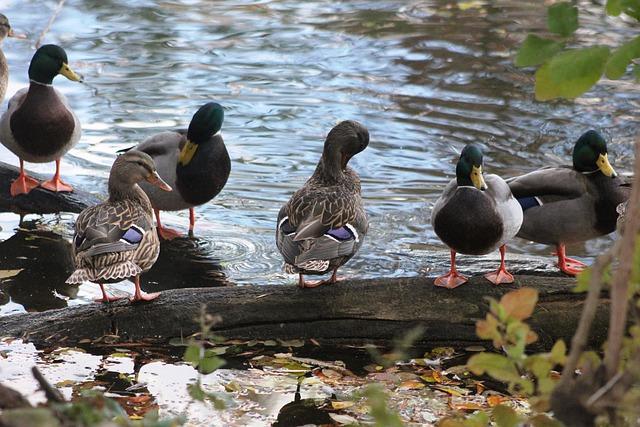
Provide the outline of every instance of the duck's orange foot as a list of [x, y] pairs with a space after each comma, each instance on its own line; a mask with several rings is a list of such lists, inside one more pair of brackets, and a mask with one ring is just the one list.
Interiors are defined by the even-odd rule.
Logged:
[[65, 183], [58, 177], [55, 177], [43, 183], [42, 182], [41, 187], [53, 192], [72, 192], [73, 188], [69, 185]]
[[109, 303], [123, 299], [125, 297], [115, 296], [110, 296], [106, 295], [101, 298], [94, 299], [93, 301], [99, 303]]
[[[587, 267], [585, 264], [578, 261], [575, 263], [567, 262], [570, 260], [568, 259], [562, 264], [558, 264], [559, 269], [564, 273], [571, 276], [575, 276], [583, 271]], [[574, 261], [576, 260], [571, 260]]]
[[148, 293], [140, 292], [129, 299], [131, 303], [144, 302], [151, 301], [159, 297], [160, 296], [160, 292], [152, 293], [146, 294]]
[[39, 185], [39, 182], [35, 179], [25, 174], [21, 174], [12, 183], [10, 187], [10, 193], [12, 197], [22, 194], [27, 194]]
[[182, 234], [175, 230], [169, 228], [163, 227], [157, 227], [157, 230], [158, 234], [162, 239], [167, 240], [174, 240], [172, 239], [183, 237]]
[[454, 272], [450, 272], [447, 274], [439, 277], [435, 279], [434, 284], [436, 286], [442, 287], [450, 289], [453, 289], [467, 282], [468, 278], [465, 276]]
[[503, 283], [508, 284], [513, 283], [515, 280], [513, 275], [504, 269], [500, 269], [495, 272], [489, 273], [484, 275], [485, 278], [495, 285], [498, 285]]

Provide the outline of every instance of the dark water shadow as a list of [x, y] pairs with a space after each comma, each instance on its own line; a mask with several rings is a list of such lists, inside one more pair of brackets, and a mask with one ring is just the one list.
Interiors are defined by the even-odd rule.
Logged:
[[67, 302], [63, 297], [75, 298], [79, 288], [74, 285], [69, 285], [64, 282], [73, 270], [73, 263], [70, 243], [61, 236], [50, 230], [43, 229], [39, 221], [23, 221], [17, 232], [7, 240], [0, 242], [0, 264], [3, 270], [22, 270], [17, 274], [0, 281], [0, 305], [5, 304], [10, 300], [22, 305], [26, 311], [41, 311], [49, 309], [67, 307]]
[[213, 258], [208, 250], [209, 243], [201, 239], [179, 238], [171, 241], [161, 241], [161, 248], [159, 256], [152, 268], [141, 277], [141, 283], [143, 290], [150, 292], [172, 289], [199, 287], [215, 287], [232, 285], [223, 271], [220, 259]]

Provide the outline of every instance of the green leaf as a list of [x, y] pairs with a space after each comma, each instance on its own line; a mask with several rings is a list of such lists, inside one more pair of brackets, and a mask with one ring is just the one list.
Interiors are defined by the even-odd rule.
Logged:
[[636, 37], [625, 43], [613, 51], [607, 63], [605, 71], [606, 76], [610, 79], [618, 79], [622, 77], [631, 61], [636, 58], [640, 57], [640, 36], [636, 36]]
[[200, 401], [204, 401], [206, 394], [202, 388], [201, 388], [200, 384], [196, 382], [197, 383], [192, 383], [187, 385], [187, 389], [189, 394], [192, 399]]
[[467, 427], [486, 427], [489, 423], [489, 416], [485, 412], [479, 411], [471, 415], [465, 419], [464, 426]]
[[515, 364], [504, 356], [498, 354], [482, 352], [472, 356], [467, 363], [467, 367], [476, 375], [481, 375], [485, 373], [497, 380], [505, 382], [516, 382], [520, 381], [520, 376], [516, 368]]
[[567, 37], [573, 33], [578, 27], [578, 8], [570, 3], [568, 2], [561, 2], [553, 5], [548, 8], [548, 18], [547, 22], [549, 30], [564, 37]]
[[564, 365], [566, 358], [566, 343], [562, 340], [558, 340], [554, 345], [551, 350], [549, 360], [552, 364], [557, 365]]
[[571, 99], [580, 95], [592, 87], [602, 76], [609, 54], [609, 48], [602, 46], [596, 46], [587, 48], [567, 50], [556, 55], [537, 70], [536, 75], [535, 94], [537, 100], [544, 101], [560, 97]]
[[213, 372], [225, 364], [224, 360], [216, 356], [209, 356], [211, 357], [206, 357], [200, 360], [199, 367], [199, 371], [203, 374], [209, 374]]
[[621, 0], [620, 3], [622, 8], [622, 12], [636, 19], [636, 20], [640, 20], [640, 1], [636, 0]]
[[577, 293], [583, 293], [588, 291], [591, 278], [591, 268], [585, 269], [576, 276], [577, 281], [576, 285], [572, 290], [572, 292]]
[[539, 414], [529, 419], [529, 423], [534, 427], [562, 427], [563, 424], [553, 419], [546, 415], [542, 414]]
[[185, 351], [183, 358], [186, 362], [190, 363], [192, 366], [197, 367], [200, 361], [200, 346], [196, 344], [190, 344]]
[[520, 47], [515, 58], [515, 65], [518, 67], [523, 67], [536, 66], [541, 64], [561, 50], [563, 46], [563, 43], [547, 39], [531, 34], [529, 34]]
[[492, 413], [493, 418], [496, 423], [497, 427], [516, 427], [521, 423], [521, 418], [515, 410], [508, 406], [504, 405], [498, 405], [493, 408]]
[[605, 8], [607, 14], [611, 16], [618, 16], [620, 15], [622, 11], [622, 7], [621, 0], [607, 0], [607, 2]]

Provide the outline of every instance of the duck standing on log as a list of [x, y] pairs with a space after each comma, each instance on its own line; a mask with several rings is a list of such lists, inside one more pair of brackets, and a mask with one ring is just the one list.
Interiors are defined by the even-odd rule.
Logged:
[[602, 135], [593, 130], [588, 130], [576, 141], [573, 151], [573, 166], [551, 167], [543, 168], [508, 180], [511, 190], [524, 209], [524, 222], [517, 236], [532, 241], [555, 246], [559, 269], [569, 275], [576, 275], [587, 266], [582, 262], [566, 257], [565, 244], [579, 243], [614, 232], [619, 214], [617, 208], [630, 197], [630, 189], [626, 183], [619, 178], [608, 160], [607, 145]]
[[41, 47], [36, 51], [31, 61], [28, 72], [31, 86], [20, 90], [10, 99], [7, 110], [0, 119], [0, 142], [20, 159], [20, 175], [11, 183], [10, 192], [12, 196], [28, 193], [39, 185], [38, 181], [24, 173], [24, 161], [36, 163], [56, 162], [56, 172], [52, 179], [41, 184], [43, 188], [56, 192], [70, 192], [73, 188], [60, 179], [60, 158], [79, 141], [81, 133], [80, 123], [63, 94], [53, 88], [52, 81], [58, 73], [73, 81], [81, 81], [81, 77], [74, 72], [69, 66], [66, 52], [59, 46], [50, 44]]
[[[337, 269], [351, 259], [361, 246], [368, 228], [368, 222], [361, 196], [360, 180], [356, 172], [346, 165], [352, 157], [365, 149], [369, 142], [369, 134], [366, 128], [356, 121], [347, 120], [336, 125], [329, 133], [324, 144], [322, 156], [313, 174], [280, 210], [277, 218], [276, 241], [277, 246], [284, 258], [286, 273], [299, 273], [299, 287], [308, 288], [337, 282]], [[305, 282], [303, 275], [321, 275], [332, 271], [331, 279], [315, 282]]]
[[76, 268], [66, 282], [72, 284], [81, 284], [86, 281], [98, 283], [102, 292], [102, 298], [97, 302], [110, 302], [120, 298], [106, 295], [103, 284], [134, 278], [135, 292], [131, 302], [149, 301], [158, 297], [160, 293], [146, 294], [140, 290], [140, 274], [150, 269], [158, 257], [160, 248], [159, 240], [153, 222], [152, 207], [148, 197], [138, 184], [145, 181], [165, 191], [171, 191], [171, 187], [158, 175], [152, 158], [145, 153], [133, 150], [118, 156], [112, 167], [108, 183], [109, 197], [107, 201], [82, 211], [75, 222], [75, 232], [72, 244]]
[[501, 256], [500, 268], [495, 272], [484, 275], [488, 280], [496, 285], [502, 283], [513, 283], [514, 277], [505, 269], [505, 243], [514, 237], [522, 224], [523, 213], [519, 203], [513, 196], [506, 182], [495, 174], [483, 176], [483, 156], [479, 147], [472, 144], [463, 149], [456, 167], [456, 178], [452, 179], [436, 202], [432, 212], [431, 222], [436, 234], [451, 250], [451, 265], [449, 273], [435, 279], [434, 285], [451, 289], [463, 284], [469, 279], [457, 272], [455, 265], [456, 252], [473, 255], [483, 255], [499, 248]]
[[171, 211], [189, 209], [190, 219], [189, 236], [193, 236], [195, 221], [194, 207], [206, 203], [214, 198], [224, 187], [230, 174], [231, 164], [227, 150], [220, 132], [224, 117], [224, 112], [221, 104], [210, 102], [200, 107], [193, 117], [187, 131], [171, 131], [159, 133], [148, 138], [135, 147], [135, 150], [145, 152], [154, 159], [159, 174], [173, 189], [169, 193], [145, 182], [140, 185], [150, 198], [156, 216], [158, 232], [163, 239], [169, 240], [181, 236], [177, 231], [163, 227], [160, 220], [160, 210]]

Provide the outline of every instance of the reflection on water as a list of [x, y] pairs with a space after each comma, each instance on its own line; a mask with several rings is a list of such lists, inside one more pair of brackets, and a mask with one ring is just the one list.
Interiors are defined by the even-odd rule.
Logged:
[[[206, 100], [218, 100], [226, 109], [223, 133], [233, 163], [228, 185], [214, 201], [197, 209], [197, 243], [190, 249], [163, 246], [162, 264], [145, 279], [161, 288], [218, 284], [227, 280], [236, 283], [291, 283], [294, 279], [280, 272], [281, 260], [273, 244], [274, 222], [280, 206], [313, 171], [327, 131], [341, 119], [358, 119], [370, 129], [371, 145], [352, 162], [362, 178], [363, 192], [372, 227], [361, 252], [341, 273], [360, 277], [414, 275], [425, 263], [424, 255], [410, 250], [416, 244], [441, 246], [428, 223], [429, 211], [444, 183], [453, 176], [454, 153], [471, 141], [484, 145], [486, 170], [508, 176], [569, 160], [573, 140], [589, 127], [599, 128], [611, 140], [610, 156], [619, 170], [630, 170], [640, 96], [630, 81], [606, 82], [574, 102], [536, 103], [530, 73], [512, 67], [514, 51], [526, 33], [546, 27], [544, 3], [519, 0], [465, 2], [465, 8], [447, 0], [359, 0], [340, 3], [319, 1], [265, 0], [259, 2], [186, 0], [79, 0], [66, 3], [45, 40], [65, 46], [72, 65], [86, 77], [85, 86], [57, 79], [56, 86], [66, 94], [83, 124], [83, 137], [62, 164], [69, 181], [104, 195], [105, 181], [116, 150], [131, 146], [154, 132], [185, 126], [195, 109]], [[33, 44], [56, 3], [52, 0], [9, 0], [4, 10], [17, 30], [28, 33], [31, 43], [9, 39], [3, 44], [11, 69], [8, 95], [24, 86]], [[601, 5], [587, 6], [581, 17], [582, 31], [615, 43], [629, 32], [628, 25], [617, 20], [606, 27], [601, 26]], [[609, 236], [569, 250], [584, 261], [612, 243]], [[550, 253], [550, 248], [519, 241], [511, 245], [514, 252]], [[165, 214], [168, 224], [186, 229], [188, 220], [186, 212]], [[73, 217], [63, 217], [61, 234], [69, 235]], [[0, 220], [5, 236], [15, 225], [3, 215]], [[54, 165], [27, 165], [30, 169], [50, 173]], [[17, 163], [13, 156], [1, 148], [0, 160]], [[97, 295], [89, 284], [79, 291]]]

